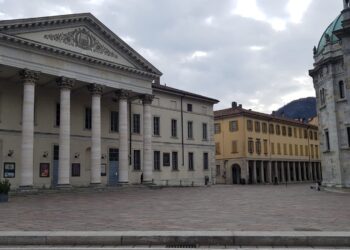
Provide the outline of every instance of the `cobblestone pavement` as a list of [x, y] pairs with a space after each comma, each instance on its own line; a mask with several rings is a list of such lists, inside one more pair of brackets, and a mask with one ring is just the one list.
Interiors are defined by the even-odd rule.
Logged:
[[10, 197], [9, 203], [0, 203], [0, 230], [77, 230], [82, 231], [111, 230], [216, 230], [283, 231], [287, 230], [334, 231], [350, 231], [350, 194], [345, 194], [311, 190], [308, 185], [301, 185], [275, 186], [271, 185], [253, 186], [222, 186], [183, 188], [169, 188], [157, 189], [130, 187], [117, 188], [103, 191], [74, 192], [43, 194]]

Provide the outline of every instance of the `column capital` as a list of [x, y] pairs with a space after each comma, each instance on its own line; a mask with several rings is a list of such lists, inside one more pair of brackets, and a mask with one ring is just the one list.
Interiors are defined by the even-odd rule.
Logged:
[[122, 89], [120, 89], [115, 92], [116, 96], [120, 99], [127, 99], [130, 95], [130, 91]]
[[19, 72], [20, 76], [24, 82], [29, 83], [36, 84], [34, 83], [38, 80], [40, 73], [40, 72], [27, 69], [24, 69]]
[[92, 95], [101, 95], [103, 91], [103, 86], [95, 83], [91, 84], [90, 83], [87, 87], [89, 91], [90, 91]]
[[63, 77], [59, 77], [56, 81], [57, 85], [61, 88], [70, 89], [74, 86], [75, 82], [75, 79], [71, 78]]
[[140, 98], [141, 99], [143, 104], [151, 104], [154, 98], [154, 95], [144, 94], [145, 95], [141, 95]]

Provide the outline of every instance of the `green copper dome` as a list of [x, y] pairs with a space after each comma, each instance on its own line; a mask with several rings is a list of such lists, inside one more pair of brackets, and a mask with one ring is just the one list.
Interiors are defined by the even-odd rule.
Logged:
[[326, 45], [327, 41], [326, 37], [329, 36], [331, 44], [339, 41], [339, 38], [333, 34], [333, 32], [342, 28], [342, 22], [344, 18], [342, 14], [340, 14], [328, 27], [323, 34], [319, 42], [317, 49], [317, 53], [319, 53], [323, 50]]

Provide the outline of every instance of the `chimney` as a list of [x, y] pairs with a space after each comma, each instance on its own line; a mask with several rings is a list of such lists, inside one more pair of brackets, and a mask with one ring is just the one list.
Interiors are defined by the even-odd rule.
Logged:
[[237, 108], [237, 102], [232, 102], [231, 107], [233, 108]]
[[241, 108], [242, 108], [242, 104], [239, 104], [238, 107]]

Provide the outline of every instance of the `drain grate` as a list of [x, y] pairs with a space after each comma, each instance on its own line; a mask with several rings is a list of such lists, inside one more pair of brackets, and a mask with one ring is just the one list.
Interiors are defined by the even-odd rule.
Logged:
[[197, 245], [195, 244], [170, 244], [165, 246], [167, 247], [165, 248], [197, 248]]

